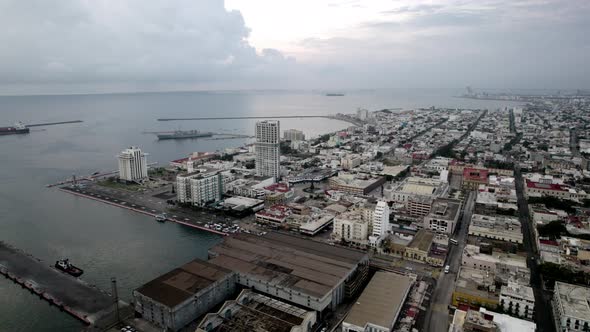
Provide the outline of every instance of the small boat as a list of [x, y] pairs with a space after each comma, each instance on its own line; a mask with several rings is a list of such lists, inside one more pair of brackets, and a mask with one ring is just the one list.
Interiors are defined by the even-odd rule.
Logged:
[[167, 219], [167, 217], [165, 213], [161, 214], [159, 214], [155, 216], [156, 221], [161, 222], [165, 222]]
[[79, 277], [83, 274], [83, 270], [73, 265], [69, 262], [69, 259], [64, 259], [62, 260], [57, 260], [55, 264], [55, 268], [63, 272], [71, 275], [75, 277]]

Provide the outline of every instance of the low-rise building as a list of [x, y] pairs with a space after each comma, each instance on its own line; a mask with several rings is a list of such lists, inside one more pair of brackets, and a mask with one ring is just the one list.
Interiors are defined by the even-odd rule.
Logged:
[[496, 309], [499, 303], [499, 293], [496, 287], [493, 273], [476, 269], [466, 266], [461, 266], [458, 273], [452, 298], [452, 305], [456, 307], [465, 306], [474, 309], [479, 309], [481, 306], [489, 309]]
[[235, 300], [226, 301], [216, 313], [209, 313], [202, 319], [195, 332], [227, 331], [236, 332], [249, 332], [253, 331], [262, 332], [274, 332], [278, 331], [295, 332], [311, 332], [317, 320], [317, 313], [311, 310], [306, 310], [276, 299], [255, 292], [249, 289], [243, 289]]
[[536, 324], [532, 322], [507, 315], [491, 311], [481, 307], [479, 310], [469, 310], [465, 311], [460, 309], [455, 310], [452, 322], [448, 331], [451, 332], [512, 332], [516, 331], [521, 332], [536, 332]]
[[480, 252], [480, 247], [472, 245], [466, 245], [462, 254], [462, 266], [472, 268], [483, 272], [484, 273], [488, 272], [494, 275], [497, 281], [506, 284], [510, 281], [516, 281], [522, 284], [529, 284], [530, 280], [530, 271], [527, 266], [525, 257], [513, 254], [498, 253], [494, 252], [490, 255], [486, 254]]
[[500, 295], [500, 305], [505, 312], [524, 318], [531, 320], [533, 319], [535, 300], [533, 290], [531, 287], [513, 282], [508, 282], [508, 284], [501, 286]]
[[461, 212], [462, 201], [455, 199], [450, 199], [438, 198], [433, 203], [429, 214], [424, 219], [424, 228], [432, 231], [436, 233], [453, 234]]
[[443, 248], [438, 248], [438, 245], [434, 243], [435, 235], [432, 231], [422, 229], [418, 231], [414, 237], [405, 249], [404, 257], [410, 260], [428, 264], [434, 266], [443, 266], [446, 255], [446, 250]]
[[520, 244], [523, 244], [523, 236], [521, 226], [521, 224], [517, 218], [499, 215], [494, 216], [490, 216], [478, 214], [473, 214], [469, 228], [469, 235], [490, 239]]
[[329, 179], [329, 185], [330, 189], [335, 190], [341, 191], [353, 194], [365, 195], [382, 186], [385, 182], [385, 177], [375, 177], [364, 174], [358, 174], [344, 173], [340, 172], [337, 177], [333, 177]]
[[375, 274], [354, 305], [342, 323], [342, 332], [387, 332], [391, 331], [399, 316], [413, 283], [409, 277], [384, 271], [380, 271]]
[[273, 205], [263, 210], [259, 211], [255, 214], [256, 221], [267, 224], [275, 224], [279, 225], [284, 223], [289, 215], [292, 213], [289, 207], [284, 205]]
[[136, 314], [157, 326], [174, 331], [177, 331], [200, 316], [207, 312], [233, 294], [236, 288], [236, 273], [228, 269], [196, 259], [149, 282], [133, 291], [134, 307]]
[[486, 185], [488, 182], [488, 169], [470, 168], [464, 168], [463, 171], [462, 188], [466, 190], [477, 190], [481, 184]]
[[561, 332], [576, 331], [586, 331], [590, 329], [590, 303], [588, 302], [590, 298], [590, 288], [556, 281], [554, 289], [553, 308], [556, 330]]

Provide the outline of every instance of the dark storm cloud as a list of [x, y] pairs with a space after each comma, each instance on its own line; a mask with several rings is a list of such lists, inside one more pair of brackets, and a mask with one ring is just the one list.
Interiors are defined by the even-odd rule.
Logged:
[[218, 82], [242, 78], [244, 74], [266, 66], [272, 66], [275, 72], [263, 71], [267, 75], [281, 75], [281, 66], [293, 61], [283, 57], [278, 51], [266, 50], [259, 56], [246, 39], [249, 33], [241, 14], [236, 11], [225, 11], [223, 0], [156, 0], [142, 1], [138, 0], [120, 1], [94, 0], [90, 1], [70, 0], [51, 1], [37, 0], [26, 1], [12, 0], [0, 0], [0, 46], [0, 84], [73, 83], [144, 82], [195, 82], [199, 83]]

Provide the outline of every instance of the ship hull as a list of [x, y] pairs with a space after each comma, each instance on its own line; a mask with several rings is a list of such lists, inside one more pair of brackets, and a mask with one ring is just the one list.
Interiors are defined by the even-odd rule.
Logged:
[[161, 140], [181, 139], [199, 138], [204, 137], [210, 137], [213, 135], [210, 133], [202, 133], [204, 134], [186, 135], [157, 135], [158, 139]]
[[13, 127], [3, 127], [5, 128], [0, 128], [0, 135], [8, 135], [23, 134], [27, 134], [31, 131], [30, 130], [29, 128], [21, 129], [17, 129]]

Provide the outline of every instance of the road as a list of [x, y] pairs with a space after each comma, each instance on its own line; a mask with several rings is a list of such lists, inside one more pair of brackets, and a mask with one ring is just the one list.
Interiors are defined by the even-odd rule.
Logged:
[[454, 238], [460, 243], [457, 245], [451, 245], [447, 256], [447, 265], [450, 265], [450, 272], [447, 274], [442, 273], [438, 280], [432, 294], [430, 307], [426, 315], [424, 331], [443, 332], [448, 331], [449, 321], [448, 305], [451, 303], [452, 294], [457, 273], [461, 264], [461, 255], [466, 242], [468, 227], [473, 210], [475, 196], [475, 192], [470, 192], [465, 204], [463, 217], [455, 232]]
[[529, 216], [528, 202], [524, 196], [524, 186], [521, 171], [518, 163], [515, 163], [515, 180], [519, 211], [519, 219], [522, 225], [523, 237], [523, 244], [527, 254], [527, 262], [530, 269], [531, 277], [531, 286], [533, 290], [535, 298], [535, 321], [538, 332], [551, 332], [555, 331], [550, 301], [551, 297], [550, 293], [543, 290], [540, 274], [537, 261], [538, 259], [536, 244], [533, 233]]

